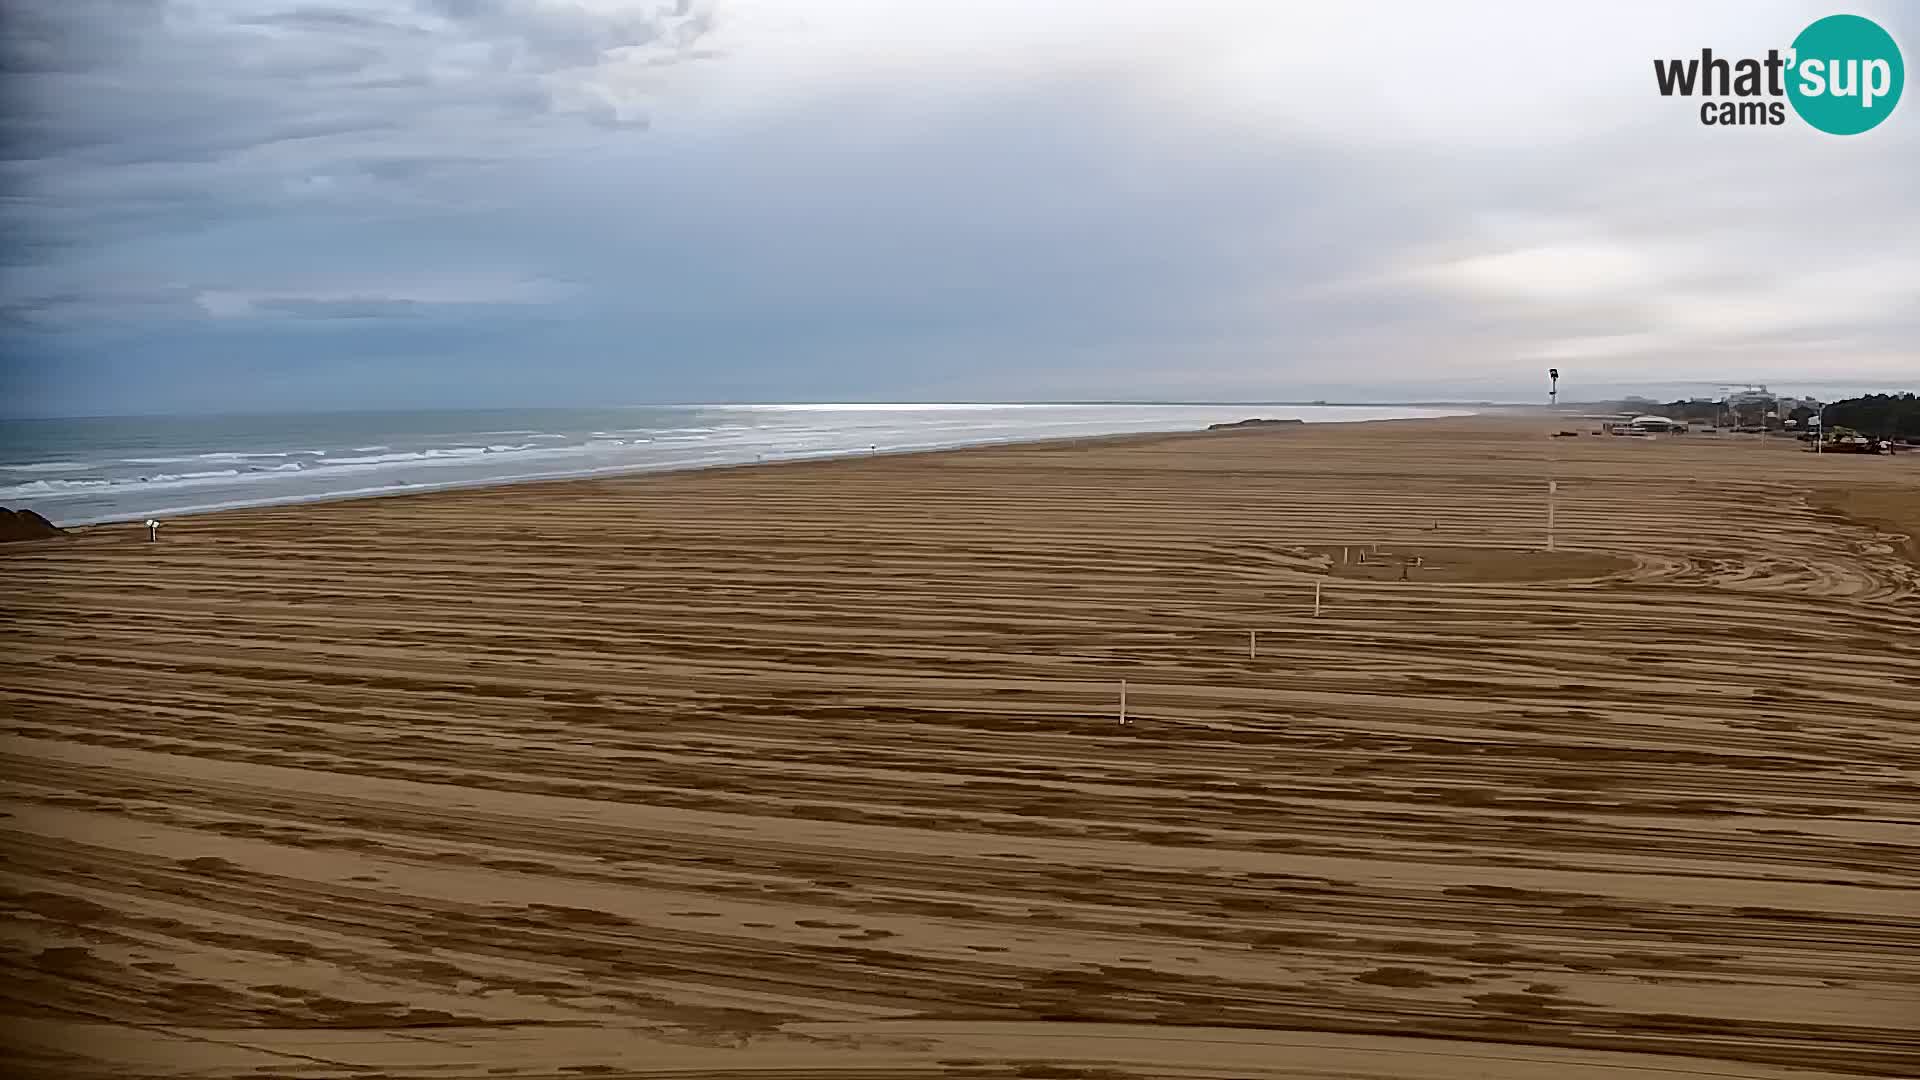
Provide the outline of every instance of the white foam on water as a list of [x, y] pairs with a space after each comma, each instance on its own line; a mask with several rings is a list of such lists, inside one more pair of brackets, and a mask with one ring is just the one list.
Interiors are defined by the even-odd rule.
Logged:
[[86, 479], [82, 480], [33, 480], [18, 484], [0, 487], [0, 498], [15, 499], [108, 487], [114, 482], [106, 479]]
[[49, 461], [4, 465], [0, 465], [0, 470], [27, 473], [80, 471], [97, 467], [90, 463], [70, 461]]
[[297, 494], [265, 501], [253, 497], [214, 502], [161, 506], [134, 514], [120, 513], [61, 520], [60, 524], [71, 527], [129, 520], [136, 517], [181, 516], [237, 509], [301, 505], [372, 497], [389, 496], [598, 476], [671, 471], [683, 471], [748, 464], [734, 459], [716, 460], [711, 454], [699, 457], [672, 459], [640, 465], [622, 464], [588, 469], [526, 474], [510, 477], [422, 483], [396, 479], [384, 484]]
[[493, 452], [500, 453], [513, 448], [503, 446], [497, 450], [484, 446], [431, 447], [423, 450], [386, 453], [363, 456], [337, 456], [328, 458], [322, 467], [331, 470], [344, 466], [399, 463], [429, 463], [446, 461], [450, 459], [470, 459]]

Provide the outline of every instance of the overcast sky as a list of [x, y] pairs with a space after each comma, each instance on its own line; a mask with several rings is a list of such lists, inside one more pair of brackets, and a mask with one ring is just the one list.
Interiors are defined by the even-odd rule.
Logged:
[[1691, 54], [1762, 55], [1836, 9], [1873, 16], [1920, 62], [1920, 21], [1911, 5], [1688, 4], [1288, 5], [1268, 0], [318, 0], [19, 0], [6, 5], [4, 354], [7, 412], [68, 413], [721, 401], [1535, 398], [1558, 365], [1565, 395], [1693, 391], [1753, 379], [1786, 391], [1920, 387], [1920, 99], [1867, 135], [1832, 137], [1805, 127], [1703, 128], [1696, 103], [1657, 96], [1651, 60]]

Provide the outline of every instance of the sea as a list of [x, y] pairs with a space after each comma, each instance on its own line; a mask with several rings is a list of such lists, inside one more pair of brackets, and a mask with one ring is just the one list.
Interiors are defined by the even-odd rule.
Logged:
[[1199, 404], [766, 404], [304, 413], [294, 414], [0, 420], [0, 506], [33, 510], [62, 526], [191, 514], [240, 507], [349, 498], [530, 480], [668, 470], [1114, 434], [1187, 431], [1257, 417], [1318, 423], [1457, 415], [1473, 410], [1400, 406]]

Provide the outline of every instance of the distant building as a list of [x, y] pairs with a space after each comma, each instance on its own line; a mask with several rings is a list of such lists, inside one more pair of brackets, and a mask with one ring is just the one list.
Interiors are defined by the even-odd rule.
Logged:
[[1654, 415], [1642, 415], [1629, 421], [1628, 426], [1636, 430], [1646, 432], [1670, 432], [1687, 430], [1687, 424], [1667, 417]]
[[1648, 414], [1604, 425], [1604, 429], [1610, 434], [1642, 435], [1657, 434], [1683, 434], [1689, 430], [1685, 423], [1662, 416]]

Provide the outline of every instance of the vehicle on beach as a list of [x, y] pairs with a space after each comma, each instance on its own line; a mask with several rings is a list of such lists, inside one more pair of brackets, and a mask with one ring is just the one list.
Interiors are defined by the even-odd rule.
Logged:
[[1895, 451], [1895, 443], [1889, 439], [1875, 439], [1845, 428], [1836, 428], [1822, 441], [1818, 435], [1812, 434], [1802, 436], [1802, 440], [1810, 443], [1806, 452], [1882, 455], [1892, 455]]

